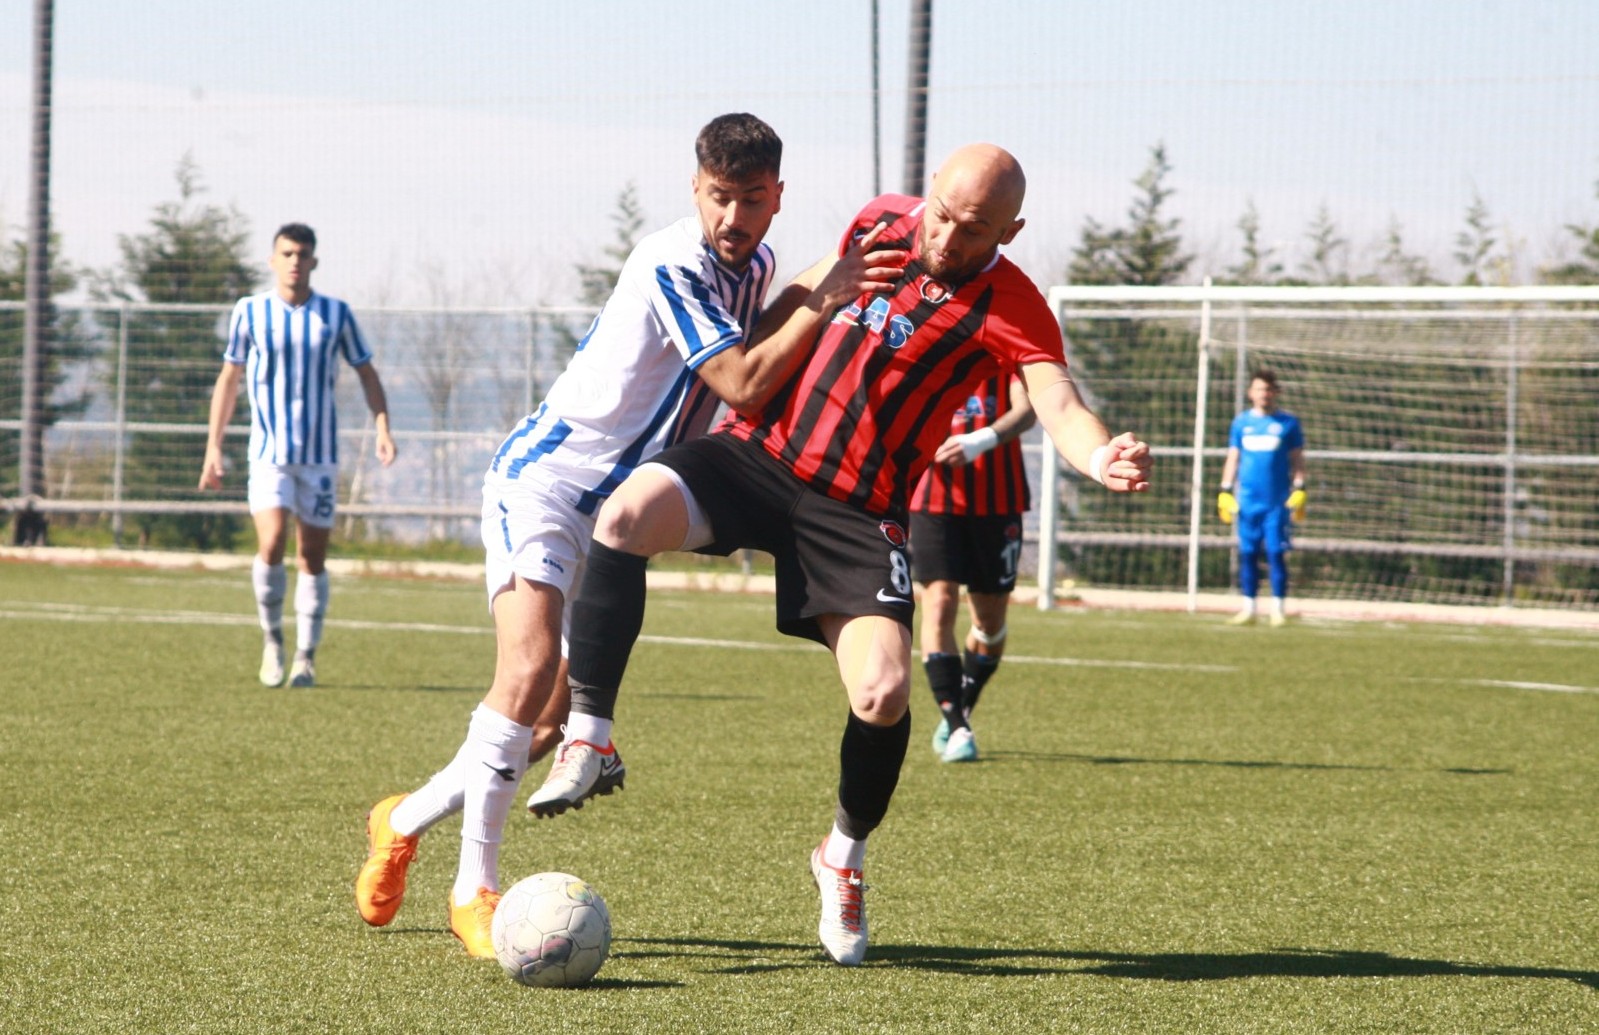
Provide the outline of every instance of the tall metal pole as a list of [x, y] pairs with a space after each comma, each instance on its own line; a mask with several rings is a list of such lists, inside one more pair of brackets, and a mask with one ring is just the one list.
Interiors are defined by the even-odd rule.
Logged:
[[879, 0], [871, 0], [871, 88], [873, 168], [872, 181], [872, 193], [874, 197], [882, 193], [880, 55], [880, 31]]
[[22, 426], [19, 459], [19, 492], [23, 497], [41, 493], [44, 487], [42, 389], [44, 360], [48, 352], [49, 312], [49, 189], [53, 0], [35, 0], [32, 156], [26, 274], [21, 413]]
[[906, 195], [919, 196], [925, 193], [925, 164], [930, 48], [932, 29], [932, 0], [914, 0], [909, 35], [910, 44], [903, 191]]

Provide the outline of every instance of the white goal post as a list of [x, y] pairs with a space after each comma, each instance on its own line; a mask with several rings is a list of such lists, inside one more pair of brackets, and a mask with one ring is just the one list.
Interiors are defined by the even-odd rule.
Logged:
[[1192, 611], [1202, 590], [1229, 592], [1235, 570], [1232, 532], [1213, 513], [1230, 420], [1242, 407], [1250, 372], [1270, 366], [1282, 383], [1281, 407], [1300, 416], [1305, 429], [1310, 507], [1294, 536], [1293, 594], [1349, 599], [1599, 608], [1599, 287], [1238, 287], [1207, 284], [1187, 287], [1057, 286], [1048, 291], [1079, 386], [1113, 432], [1134, 430], [1151, 443], [1157, 459], [1157, 483], [1148, 495], [1114, 498], [1081, 488], [1081, 475], [1063, 472], [1052, 448], [1041, 449], [1039, 608], [1053, 607], [1063, 565], [1077, 584], [1184, 591]]

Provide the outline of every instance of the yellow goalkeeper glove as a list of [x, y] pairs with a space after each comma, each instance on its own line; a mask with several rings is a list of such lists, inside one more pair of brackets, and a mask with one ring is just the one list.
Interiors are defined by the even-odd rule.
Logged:
[[1291, 493], [1286, 502], [1287, 508], [1290, 512], [1293, 521], [1298, 522], [1303, 520], [1307, 498], [1304, 490], [1296, 488]]
[[1239, 505], [1232, 491], [1224, 490], [1217, 495], [1217, 510], [1221, 521], [1225, 524], [1232, 524], [1239, 510]]

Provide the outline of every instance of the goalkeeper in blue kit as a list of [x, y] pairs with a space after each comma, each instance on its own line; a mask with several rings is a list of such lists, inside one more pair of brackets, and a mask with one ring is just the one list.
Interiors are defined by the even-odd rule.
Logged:
[[1265, 552], [1272, 598], [1269, 621], [1273, 627], [1286, 624], [1285, 601], [1288, 589], [1287, 551], [1291, 548], [1291, 522], [1302, 520], [1306, 501], [1303, 433], [1297, 417], [1276, 407], [1279, 388], [1275, 373], [1267, 368], [1253, 373], [1247, 393], [1251, 408], [1239, 414], [1232, 422], [1218, 501], [1218, 512], [1222, 521], [1236, 526], [1239, 551], [1239, 584], [1246, 606], [1230, 620], [1230, 624], [1251, 624], [1256, 621], [1260, 554]]

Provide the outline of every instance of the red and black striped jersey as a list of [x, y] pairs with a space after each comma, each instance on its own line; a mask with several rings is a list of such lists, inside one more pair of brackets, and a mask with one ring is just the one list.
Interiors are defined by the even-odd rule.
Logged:
[[880, 223], [887, 224], [878, 247], [906, 249], [911, 257], [891, 292], [867, 295], [833, 313], [806, 365], [774, 396], [757, 421], [732, 412], [719, 430], [760, 445], [813, 489], [876, 514], [904, 516], [912, 488], [947, 435], [949, 417], [983, 381], [1032, 362], [1065, 363], [1059, 326], [1044, 297], [1021, 270], [1001, 255], [968, 281], [947, 284], [926, 275], [918, 256], [923, 199], [885, 194], [861, 209], [844, 236], [839, 251]]
[[[1020, 438], [996, 446], [968, 463], [957, 465], [930, 463], [911, 498], [911, 511], [925, 513], [961, 516], [981, 516], [1025, 513], [1030, 507], [1030, 496]], [[948, 435], [964, 434], [990, 426], [1012, 409], [1011, 388], [1014, 376], [1001, 376], [985, 381], [954, 414]]]

